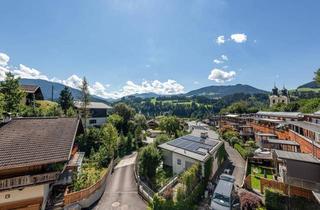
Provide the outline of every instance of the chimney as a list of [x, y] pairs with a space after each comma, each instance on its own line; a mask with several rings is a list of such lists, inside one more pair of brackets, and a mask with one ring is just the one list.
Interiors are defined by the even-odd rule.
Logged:
[[208, 132], [201, 132], [200, 138], [201, 137], [203, 139], [207, 139], [208, 137]]

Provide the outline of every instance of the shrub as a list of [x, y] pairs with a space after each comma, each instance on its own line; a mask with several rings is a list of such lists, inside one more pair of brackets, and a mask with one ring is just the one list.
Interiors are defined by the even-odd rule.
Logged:
[[286, 202], [287, 200], [285, 195], [281, 193], [273, 191], [269, 190], [271, 189], [266, 189], [265, 194], [265, 204], [268, 210], [286, 210]]
[[101, 177], [102, 170], [96, 168], [89, 165], [84, 165], [79, 173], [75, 175], [75, 177], [73, 180], [72, 187], [72, 191], [79, 191], [88, 187], [96, 183]]
[[241, 190], [241, 192], [239, 194], [240, 201], [241, 205], [241, 209], [255, 209], [261, 206], [262, 206], [262, 201], [260, 197], [255, 194], [245, 190]]
[[173, 189], [171, 188], [167, 188], [169, 189], [165, 190], [164, 194], [163, 192], [163, 197], [167, 200], [172, 200], [173, 196]]
[[243, 148], [240, 144], [235, 144], [234, 147], [240, 154], [244, 159], [248, 159], [247, 158], [250, 154], [250, 153], [247, 149]]
[[250, 140], [246, 142], [247, 145], [253, 148], [257, 147], [256, 146], [256, 145], [255, 141], [251, 140]]
[[237, 137], [233, 137], [229, 139], [229, 142], [232, 147], [234, 147], [235, 144], [241, 144], [242, 143], [240, 139]]
[[315, 209], [319, 209], [319, 204], [315, 203], [314, 201], [306, 199], [306, 198], [294, 196], [290, 198], [288, 196], [276, 191], [270, 189], [266, 189], [265, 194], [265, 204], [267, 209], [270, 210], [296, 210]]
[[235, 131], [231, 130], [226, 130], [225, 133], [224, 131], [222, 135], [223, 139], [224, 139], [229, 142], [229, 140], [233, 137], [237, 137], [237, 138], [239, 137], [239, 133]]
[[144, 147], [139, 155], [139, 167], [140, 171], [139, 172], [143, 177], [151, 179], [156, 175], [156, 170], [159, 165], [160, 165], [161, 161], [161, 157], [160, 153], [157, 148], [153, 145], [149, 145], [145, 147]]

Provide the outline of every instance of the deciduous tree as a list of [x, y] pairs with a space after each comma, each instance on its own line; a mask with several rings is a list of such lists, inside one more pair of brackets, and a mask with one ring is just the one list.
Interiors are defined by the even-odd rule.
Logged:
[[19, 113], [20, 109], [21, 102], [25, 94], [20, 88], [19, 83], [19, 78], [15, 78], [13, 74], [9, 72], [10, 73], [6, 73], [6, 77], [5, 80], [0, 83], [0, 91], [3, 95], [4, 107], [4, 111], [12, 113]]

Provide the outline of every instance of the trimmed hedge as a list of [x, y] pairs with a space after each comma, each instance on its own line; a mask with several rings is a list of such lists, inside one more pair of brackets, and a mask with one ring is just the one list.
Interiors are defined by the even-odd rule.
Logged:
[[234, 147], [240, 154], [244, 159], [247, 159], [248, 155], [249, 157], [249, 152], [239, 144], [235, 144]]
[[290, 198], [288, 196], [273, 190], [267, 189], [266, 188], [265, 195], [265, 204], [267, 209], [270, 210], [307, 210], [320, 209], [320, 205], [310, 200], [300, 197], [294, 196]]

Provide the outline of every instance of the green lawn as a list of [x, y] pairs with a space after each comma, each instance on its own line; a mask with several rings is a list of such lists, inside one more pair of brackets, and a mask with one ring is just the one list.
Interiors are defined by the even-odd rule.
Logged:
[[273, 179], [272, 170], [272, 169], [265, 167], [257, 165], [251, 164], [250, 167], [251, 180], [251, 184], [252, 188], [259, 190], [260, 190], [260, 177], [264, 177], [264, 169], [266, 172], [266, 178], [269, 179]]

